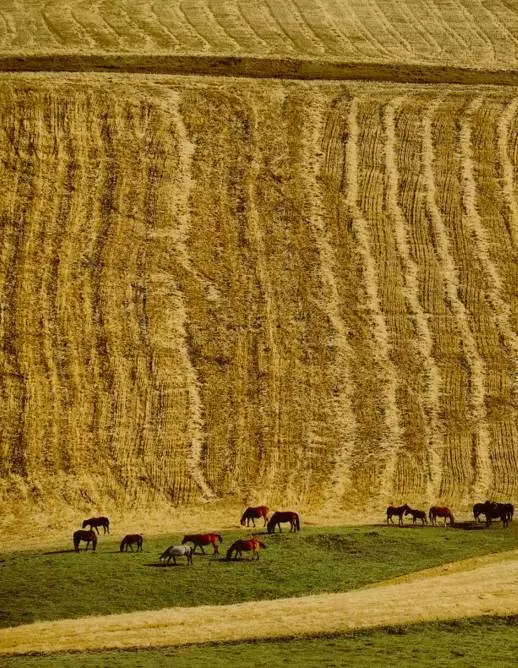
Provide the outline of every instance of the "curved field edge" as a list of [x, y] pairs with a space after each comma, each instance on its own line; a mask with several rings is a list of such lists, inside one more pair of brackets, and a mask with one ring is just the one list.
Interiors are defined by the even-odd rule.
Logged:
[[252, 3], [239, 0], [186, 2], [181, 0], [135, 2], [131, 0], [86, 5], [79, 0], [36, 0], [30, 3], [11, 3], [1, 11], [0, 51], [5, 53], [78, 52], [189, 54], [307, 58], [318, 60], [344, 59], [353, 62], [415, 62], [484, 67], [513, 67], [517, 66], [518, 19], [513, 4], [501, 0], [483, 4], [477, 0], [429, 2], [424, 0], [380, 2], [348, 0], [258, 0]]
[[518, 636], [516, 632], [517, 616], [496, 617], [484, 616], [459, 620], [426, 623], [407, 626], [391, 626], [351, 632], [347, 634], [247, 642], [209, 643], [181, 647], [141, 648], [123, 651], [57, 654], [3, 658], [4, 668], [43, 668], [59, 666], [66, 668], [80, 664], [85, 667], [102, 665], [119, 666], [165, 666], [174, 663], [175, 667], [190, 666], [201, 661], [217, 668], [232, 665], [234, 661], [251, 665], [304, 665], [335, 661], [333, 665], [368, 666], [378, 665], [382, 651], [384, 666], [463, 666], [470, 662], [474, 665], [512, 665], [518, 652]]
[[516, 85], [518, 80], [518, 68], [511, 67], [491, 68], [432, 64], [420, 62], [366, 62], [297, 58], [272, 58], [252, 56], [219, 55], [117, 54], [55, 53], [0, 54], [0, 72], [103, 72], [143, 74], [167, 74], [171, 75], [237, 77], [257, 79], [269, 78], [292, 80], [368, 81], [402, 83], [427, 83], [481, 85]]
[[518, 562], [508, 561], [495, 568], [494, 564], [484, 565], [468, 571], [425, 578], [420, 581], [388, 585], [340, 594], [327, 594], [270, 601], [260, 601], [223, 606], [202, 606], [195, 608], [174, 608], [155, 611], [35, 624], [6, 629], [0, 633], [0, 653], [6, 655], [146, 647], [154, 647], [219, 642], [238, 641], [347, 633], [353, 630], [468, 617], [514, 615], [518, 613]]
[[180, 543], [182, 534], [163, 536], [159, 539], [145, 538], [143, 553], [120, 554], [118, 543], [101, 534], [95, 555], [91, 552], [76, 554], [69, 543], [53, 549], [2, 554], [0, 564], [0, 627], [12, 627], [37, 622], [52, 622], [67, 618], [81, 618], [88, 615], [103, 616], [183, 607], [216, 606], [346, 592], [369, 586], [392, 584], [470, 569], [491, 563], [499, 564], [516, 557], [518, 535], [514, 529], [504, 530], [497, 527], [477, 530], [433, 529], [370, 526], [364, 527], [305, 528], [300, 534], [259, 535], [267, 547], [256, 563], [246, 559], [229, 562], [225, 560], [226, 551], [237, 537], [249, 534], [244, 532], [223, 532], [219, 557], [206, 548], [207, 556], [195, 555], [193, 567], [187, 567], [181, 558], [177, 567], [163, 567], [158, 558], [168, 546]]

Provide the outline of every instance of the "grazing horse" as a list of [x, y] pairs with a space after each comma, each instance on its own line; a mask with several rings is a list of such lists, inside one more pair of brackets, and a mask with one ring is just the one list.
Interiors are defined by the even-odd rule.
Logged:
[[486, 519], [486, 525], [490, 527], [492, 519], [502, 519], [502, 527], [507, 527], [513, 516], [514, 512], [514, 506], [509, 503], [499, 503], [487, 501], [483, 504], [475, 504], [482, 507], [479, 513], [485, 515]]
[[171, 558], [176, 566], [176, 557], [185, 556], [187, 560], [187, 564], [191, 564], [192, 566], [193, 560], [192, 556], [193, 554], [193, 550], [190, 545], [181, 545], [171, 546], [166, 549], [160, 557], [160, 561], [166, 562], [167, 565], [170, 565]]
[[485, 503], [477, 503], [473, 505], [473, 514], [475, 521], [480, 521], [480, 515], [485, 515], [486, 505], [490, 502], [486, 501]]
[[75, 551], [78, 552], [80, 551], [79, 546], [81, 541], [85, 541], [87, 544], [85, 550], [86, 552], [91, 541], [92, 545], [92, 549], [95, 553], [97, 542], [97, 537], [96, 533], [92, 530], [76, 530], [73, 535], [73, 542]]
[[265, 544], [254, 537], [254, 538], [247, 540], [236, 540], [229, 548], [226, 555], [226, 560], [231, 560], [233, 551], [235, 554], [234, 559], [241, 557], [243, 551], [249, 551], [252, 553], [249, 559], [259, 559], [259, 550], [267, 548]]
[[110, 522], [107, 517], [98, 517], [96, 518], [92, 518], [84, 520], [82, 524], [82, 528], [85, 529], [88, 525], [92, 530], [94, 527], [99, 535], [99, 532], [98, 526], [102, 526], [104, 530], [104, 534], [110, 533], [109, 528]]
[[130, 534], [125, 536], [121, 542], [120, 547], [120, 552], [126, 551], [127, 553], [129, 547], [133, 553], [133, 545], [136, 544], [137, 546], [137, 552], [141, 552], [143, 543], [143, 536], [138, 534]]
[[412, 516], [413, 524], [416, 524], [417, 519], [421, 520], [421, 522], [423, 526], [427, 523], [426, 512], [422, 510], [413, 509], [410, 508], [406, 511], [405, 515], [410, 515]]
[[396, 515], [399, 520], [399, 525], [402, 525], [404, 517], [407, 513], [407, 512], [411, 510], [407, 504], [396, 507], [391, 505], [387, 507], [386, 514], [386, 521], [388, 525], [389, 521], [393, 524], [393, 516]]
[[269, 508], [265, 506], [260, 506], [256, 507], [248, 507], [244, 512], [241, 518], [240, 523], [243, 527], [245, 525], [245, 521], [248, 528], [251, 519], [254, 528], [255, 526], [255, 519], [264, 518], [264, 526], [268, 525], [267, 524], [267, 517], [269, 510]]
[[193, 555], [195, 552], [197, 547], [200, 547], [202, 554], [205, 554], [203, 547], [212, 544], [214, 549], [213, 554], [219, 554], [218, 544], [218, 540], [222, 544], [223, 540], [220, 534], [216, 533], [208, 533], [206, 534], [201, 534], [185, 535], [182, 541], [182, 545], [189, 542], [192, 542], [194, 547], [193, 550]]
[[454, 517], [450, 509], [446, 507], [442, 507], [432, 506], [429, 511], [429, 519], [431, 523], [435, 526], [437, 525], [437, 518], [444, 518], [444, 526], [446, 526], [447, 521], [448, 517], [450, 521], [450, 526], [454, 524]]
[[290, 532], [295, 532], [300, 530], [300, 523], [299, 516], [296, 512], [292, 511], [276, 511], [269, 520], [267, 524], [267, 533], [274, 533], [277, 525], [279, 528], [279, 532], [283, 532], [282, 531], [280, 524], [284, 522], [290, 522]]

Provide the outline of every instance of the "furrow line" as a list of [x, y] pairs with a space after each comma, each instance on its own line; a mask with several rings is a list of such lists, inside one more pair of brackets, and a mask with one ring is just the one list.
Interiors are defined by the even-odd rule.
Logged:
[[388, 501], [393, 489], [397, 457], [401, 444], [402, 435], [396, 398], [397, 394], [397, 380], [390, 356], [390, 345], [386, 322], [382, 312], [378, 289], [378, 279], [376, 263], [369, 236], [369, 225], [358, 205], [359, 198], [358, 187], [358, 162], [359, 130], [357, 120], [358, 98], [353, 98], [351, 102], [348, 123], [349, 134], [346, 146], [346, 169], [347, 187], [346, 200], [352, 216], [352, 226], [362, 261], [364, 284], [366, 292], [367, 304], [376, 343], [374, 357], [379, 370], [383, 375], [380, 385], [381, 400], [384, 407], [386, 419], [385, 424], [386, 434], [380, 446], [380, 452], [383, 462], [383, 470], [379, 493], [380, 499]]
[[408, 241], [409, 225], [398, 201], [400, 175], [398, 169], [396, 155], [396, 141], [395, 116], [406, 98], [403, 96], [394, 98], [385, 106], [384, 121], [386, 134], [385, 143], [385, 151], [387, 179], [387, 199], [389, 210], [394, 222], [394, 231], [398, 253], [402, 266], [405, 286], [404, 295], [408, 308], [416, 329], [417, 336], [414, 344], [415, 354], [421, 359], [426, 379], [426, 385], [423, 399], [426, 419], [426, 439], [428, 444], [429, 466], [429, 482], [427, 492], [428, 499], [432, 500], [439, 492], [441, 476], [440, 442], [441, 434], [439, 419], [441, 396], [441, 378], [439, 370], [433, 359], [433, 342], [427, 319], [419, 299], [418, 267], [412, 258]]
[[259, 38], [257, 34], [245, 19], [242, 14], [236, 1], [222, 3], [218, 0], [209, 0], [209, 7], [215, 18], [224, 31], [228, 34], [234, 35], [233, 39], [236, 41], [241, 52], [249, 52], [256, 49], [268, 51], [268, 46], [266, 42]]
[[508, 211], [507, 225], [513, 246], [518, 252], [518, 202], [515, 189], [515, 170], [510, 156], [509, 141], [510, 126], [512, 121], [516, 116], [518, 108], [518, 98], [515, 98], [508, 103], [501, 116], [497, 127], [499, 160], [502, 170], [502, 190], [506, 207]]
[[[179, 7], [187, 23], [204, 42], [209, 49], [221, 49], [224, 53], [228, 48], [227, 36], [218, 24], [213, 21], [206, 9], [198, 2], [186, 2], [183, 0], [179, 2]], [[216, 25], [216, 30], [211, 29]], [[233, 40], [234, 45], [238, 44]]]
[[335, 370], [337, 390], [333, 399], [333, 419], [337, 426], [342, 444], [333, 454], [334, 463], [324, 505], [330, 505], [333, 499], [340, 504], [351, 485], [350, 464], [356, 438], [356, 420], [352, 409], [351, 400], [353, 389], [353, 382], [349, 367], [352, 351], [348, 341], [348, 331], [341, 312], [342, 302], [336, 275], [337, 258], [326, 227], [321, 182], [324, 154], [323, 148], [325, 124], [322, 107], [323, 100], [314, 94], [305, 109], [306, 126], [302, 131], [303, 160], [305, 167], [305, 188], [308, 194], [309, 209], [308, 214], [319, 255], [323, 297], [321, 305], [330, 322], [333, 332], [332, 342], [336, 353]]
[[485, 399], [486, 395], [485, 380], [486, 372], [484, 362], [477, 349], [476, 342], [470, 326], [466, 308], [459, 297], [460, 284], [457, 269], [454, 262], [442, 213], [437, 204], [436, 179], [434, 172], [435, 152], [433, 137], [433, 117], [442, 102], [442, 98], [436, 98], [426, 110], [423, 117], [422, 156], [425, 179], [427, 184], [426, 197], [426, 204], [432, 227], [436, 250], [441, 266], [447, 300], [454, 314], [462, 337], [465, 359], [469, 366], [471, 385], [471, 405], [472, 413], [477, 425], [478, 437], [476, 445], [475, 481], [473, 485], [473, 494], [480, 498], [485, 498], [492, 481], [491, 463], [489, 457], [489, 435], [486, 420], [486, 412]]
[[[188, 317], [184, 299], [177, 286], [171, 287], [177, 304], [178, 312], [177, 326], [182, 344], [179, 348], [187, 383], [189, 414], [188, 428], [189, 434], [189, 446], [186, 463], [190, 474], [206, 500], [215, 499], [216, 493], [211, 487], [203, 470], [202, 455], [206, 433], [203, 415], [203, 405], [200, 388], [200, 384], [195, 367], [190, 357], [186, 327]], [[182, 184], [176, 190], [175, 204], [177, 237], [175, 241], [175, 248], [180, 257], [185, 268], [196, 275], [188, 250], [188, 239], [191, 222], [190, 211], [190, 201], [193, 183], [191, 170], [194, 149], [183, 120], [180, 108], [181, 101], [178, 93], [170, 91], [170, 112], [178, 138], [179, 177]], [[207, 298], [214, 299], [216, 295], [214, 287], [204, 281], [207, 292]]]

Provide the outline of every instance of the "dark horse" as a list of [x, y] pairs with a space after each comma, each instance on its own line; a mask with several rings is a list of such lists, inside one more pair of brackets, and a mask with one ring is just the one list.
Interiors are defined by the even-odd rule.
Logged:
[[85, 541], [87, 544], [85, 550], [86, 552], [91, 541], [93, 546], [92, 549], [95, 553], [97, 542], [97, 537], [96, 533], [92, 530], [76, 530], [73, 535], [73, 542], [75, 551], [79, 553], [79, 546], [81, 541]]
[[422, 525], [426, 524], [427, 523], [426, 512], [422, 510], [413, 509], [409, 508], [406, 512], [405, 514], [407, 515], [411, 515], [412, 516], [413, 524], [417, 524], [416, 523], [417, 520], [421, 520]]
[[120, 547], [120, 552], [127, 551], [129, 547], [133, 553], [133, 545], [136, 544], [137, 546], [137, 552], [141, 552], [143, 543], [143, 536], [138, 534], [130, 534], [125, 536], [121, 542]]
[[218, 544], [223, 542], [221, 535], [217, 533], [208, 533], [206, 534], [201, 534], [185, 535], [182, 541], [182, 545], [189, 542], [192, 542], [194, 546], [192, 553], [194, 554], [197, 547], [200, 547], [202, 554], [205, 554], [203, 547], [212, 544], [214, 549], [213, 554], [219, 554]]
[[99, 532], [98, 526], [102, 526], [104, 529], [104, 534], [109, 533], [109, 527], [110, 523], [108, 517], [98, 517], [96, 518], [92, 518], [84, 520], [82, 524], [82, 528], [85, 529], [88, 525], [92, 530], [94, 527], [99, 535]]
[[479, 515], [482, 514], [486, 516], [486, 525], [490, 527], [492, 519], [502, 519], [502, 527], [507, 527], [510, 521], [512, 521], [514, 510], [514, 506], [509, 503], [499, 503], [487, 501], [482, 504], [477, 504], [472, 508], [475, 516], [475, 506], [478, 506], [477, 510]]
[[386, 514], [386, 521], [388, 525], [389, 521], [393, 524], [393, 519], [392, 519], [394, 515], [398, 517], [399, 521], [399, 525], [403, 525], [403, 519], [406, 513], [412, 509], [406, 504], [396, 507], [391, 505], [387, 507]]
[[267, 515], [269, 511], [269, 508], [265, 506], [260, 506], [256, 507], [248, 507], [244, 512], [241, 518], [240, 523], [243, 527], [245, 525], [245, 521], [248, 528], [251, 519], [254, 528], [255, 526], [255, 519], [264, 518], [264, 526], [268, 525], [267, 524]]
[[444, 518], [444, 526], [446, 526], [447, 520], [450, 519], [450, 526], [454, 524], [454, 517], [450, 509], [446, 507], [431, 506], [429, 512], [429, 520], [433, 525], [437, 525], [437, 518]]
[[265, 544], [254, 537], [254, 538], [247, 540], [237, 540], [231, 545], [226, 554], [226, 560], [231, 560], [233, 551], [235, 553], [234, 560], [241, 556], [243, 551], [249, 551], [252, 553], [250, 559], [259, 559], [259, 550], [266, 548]]
[[277, 525], [279, 528], [279, 532], [283, 532], [282, 531], [280, 524], [284, 522], [290, 522], [290, 532], [295, 532], [300, 530], [300, 523], [299, 516], [296, 512], [292, 511], [277, 511], [271, 517], [267, 524], [267, 533], [274, 533]]
[[486, 501], [485, 503], [477, 503], [473, 505], [473, 514], [475, 521], [480, 521], [480, 515], [485, 515], [486, 504], [490, 502]]

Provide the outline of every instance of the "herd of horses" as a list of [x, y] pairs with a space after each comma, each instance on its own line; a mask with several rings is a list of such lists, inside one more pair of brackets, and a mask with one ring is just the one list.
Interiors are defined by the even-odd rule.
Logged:
[[[493, 520], [502, 520], [502, 527], [507, 527], [513, 518], [514, 512], [514, 506], [510, 503], [498, 503], [487, 500], [483, 503], [476, 503], [473, 507], [473, 515], [476, 522], [480, 522], [481, 515], [485, 517], [486, 525], [490, 526]], [[386, 512], [386, 520], [387, 524], [394, 523], [393, 516], [397, 517], [400, 525], [404, 525], [404, 517], [410, 514], [414, 525], [419, 519], [424, 527], [427, 522], [427, 515], [425, 511], [410, 508], [407, 504], [400, 506], [388, 506]], [[429, 508], [428, 519], [432, 525], [437, 525], [437, 518], [443, 518], [445, 527], [448, 521], [451, 526], [455, 521], [452, 511], [448, 507], [433, 506]]]
[[[159, 558], [161, 562], [168, 566], [172, 561], [176, 565], [176, 557], [185, 557], [188, 564], [192, 564], [192, 558], [198, 547], [202, 554], [206, 554], [204, 548], [212, 545], [214, 555], [219, 555], [219, 546], [224, 540], [219, 533], [212, 532], [199, 534], [185, 534], [181, 544], [168, 547]], [[240, 520], [241, 526], [249, 527], [251, 522], [255, 529], [255, 520], [263, 519], [268, 534], [274, 533], [277, 528], [282, 532], [281, 524], [290, 523], [289, 532], [296, 532], [300, 530], [300, 519], [298, 513], [291, 511], [275, 511], [268, 520], [269, 509], [267, 506], [247, 507]], [[430, 507], [428, 514], [423, 510], [413, 509], [407, 504], [399, 506], [388, 505], [386, 512], [386, 522], [394, 525], [394, 517], [398, 518], [399, 525], [403, 525], [405, 516], [411, 516], [413, 525], [420, 521], [423, 526], [429, 522], [433, 525], [437, 525], [437, 519], [444, 519], [444, 527], [448, 523], [453, 526], [455, 520], [452, 512], [448, 507], [436, 506]], [[473, 505], [473, 514], [475, 521], [480, 522], [481, 516], [485, 517], [486, 525], [490, 527], [492, 520], [501, 520], [503, 527], [507, 527], [514, 517], [514, 506], [509, 503], [487, 501]], [[110, 523], [108, 517], [93, 517], [83, 521], [81, 529], [74, 532], [73, 541], [75, 551], [79, 552], [80, 542], [86, 542], [85, 552], [92, 544], [92, 551], [96, 551], [100, 526], [106, 535], [110, 533]], [[250, 552], [250, 559], [259, 559], [259, 550], [266, 548], [265, 543], [254, 537], [236, 540], [226, 552], [226, 560], [241, 558], [243, 552]], [[126, 534], [120, 544], [120, 552], [129, 551], [143, 551], [143, 536], [139, 534]]]
[[[162, 563], [169, 565], [172, 561], [176, 565], [176, 557], [185, 557], [188, 565], [193, 563], [192, 558], [198, 547], [203, 555], [205, 552], [204, 547], [212, 545], [214, 555], [219, 555], [219, 546], [223, 541], [221, 534], [213, 532], [201, 534], [184, 534], [181, 544], [168, 547], [159, 558]], [[290, 532], [296, 532], [300, 530], [300, 519], [298, 513], [291, 511], [275, 511], [268, 521], [269, 508], [265, 506], [247, 507], [240, 520], [241, 526], [249, 526], [251, 521], [255, 529], [255, 520], [262, 518], [269, 534], [274, 533], [277, 527], [282, 532], [281, 524], [290, 523]], [[74, 532], [73, 541], [75, 551], [79, 552], [81, 541], [86, 542], [85, 552], [92, 544], [92, 551], [96, 551], [100, 526], [104, 529], [104, 534], [109, 534], [110, 523], [108, 517], [94, 517], [83, 521], [81, 529]], [[259, 559], [259, 550], [266, 548], [265, 544], [254, 536], [248, 540], [239, 539], [232, 544], [227, 551], [226, 560], [241, 558], [244, 552], [250, 552], [250, 559]], [[143, 536], [139, 534], [126, 534], [120, 544], [120, 552], [134, 551], [133, 547], [135, 544], [137, 553], [143, 550]]]

